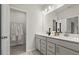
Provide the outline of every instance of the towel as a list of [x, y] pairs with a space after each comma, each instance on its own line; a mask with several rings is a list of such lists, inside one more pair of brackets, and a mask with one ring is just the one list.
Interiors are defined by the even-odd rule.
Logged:
[[15, 24], [15, 35], [18, 36], [19, 34], [18, 24]]
[[20, 24], [20, 35], [23, 35], [23, 24]]
[[18, 36], [18, 40], [23, 41], [23, 25], [21, 24], [19, 24], [18, 29], [19, 35]]
[[10, 25], [11, 31], [10, 29], [11, 33], [11, 41], [16, 41], [15, 31], [15, 27], [14, 23], [11, 23], [11, 27]]
[[24, 39], [23, 41], [24, 38], [23, 37], [24, 32], [23, 34], [23, 24], [16, 23], [12, 23], [11, 26], [11, 41], [17, 41], [19, 43], [23, 43]]

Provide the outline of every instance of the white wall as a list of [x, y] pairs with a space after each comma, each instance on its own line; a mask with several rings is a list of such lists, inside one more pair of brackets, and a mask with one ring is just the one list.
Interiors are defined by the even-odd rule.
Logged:
[[15, 7], [26, 11], [27, 13], [27, 26], [25, 27], [27, 27], [26, 31], [27, 29], [26, 36], [26, 45], [27, 51], [29, 51], [33, 49], [35, 49], [35, 38], [34, 37], [36, 32], [42, 32], [42, 16], [41, 12], [40, 8], [41, 10], [40, 6], [36, 5], [24, 5], [20, 4], [22, 5], [10, 5], [11, 7]]
[[49, 27], [50, 27], [52, 31], [53, 27], [53, 20], [56, 20], [57, 18], [56, 14], [55, 13], [51, 14], [53, 13], [47, 15], [43, 15], [43, 33], [47, 34], [45, 33], [47, 32]]

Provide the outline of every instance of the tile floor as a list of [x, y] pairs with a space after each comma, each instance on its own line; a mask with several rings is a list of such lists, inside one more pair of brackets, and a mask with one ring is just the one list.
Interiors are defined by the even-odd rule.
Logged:
[[13, 55], [17, 55], [25, 52], [26, 50], [23, 45], [16, 45], [18, 46], [14, 46], [10, 47], [10, 54]]
[[25, 52], [18, 55], [43, 55], [38, 51], [37, 50], [30, 52]]
[[42, 55], [39, 51], [35, 50], [36, 51], [26, 52], [26, 50], [24, 50], [24, 46], [23, 45], [19, 45], [17, 46], [12, 46], [10, 50], [10, 54], [13, 55]]

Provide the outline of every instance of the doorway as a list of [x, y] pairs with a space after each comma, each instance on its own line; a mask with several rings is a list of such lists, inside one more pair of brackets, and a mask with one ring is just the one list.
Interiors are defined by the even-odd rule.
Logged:
[[20, 10], [15, 8], [10, 8], [10, 54], [12, 55], [16, 55], [21, 54], [25, 52], [26, 52], [26, 12]]

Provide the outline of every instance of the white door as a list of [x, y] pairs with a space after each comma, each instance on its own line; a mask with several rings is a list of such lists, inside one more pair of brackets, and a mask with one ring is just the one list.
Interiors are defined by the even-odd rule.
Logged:
[[10, 54], [10, 27], [9, 29], [10, 25], [10, 17], [9, 13], [10, 15], [10, 10], [9, 5], [3, 4], [2, 6], [1, 15], [2, 13], [1, 18], [1, 35], [3, 38], [1, 40], [1, 53], [2, 55], [6, 55]]

